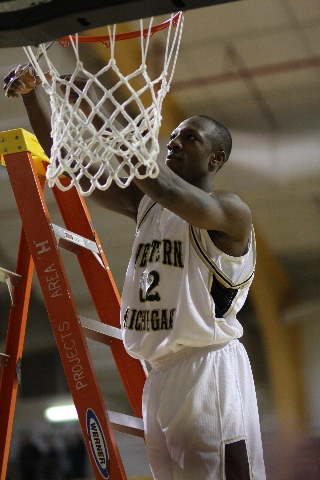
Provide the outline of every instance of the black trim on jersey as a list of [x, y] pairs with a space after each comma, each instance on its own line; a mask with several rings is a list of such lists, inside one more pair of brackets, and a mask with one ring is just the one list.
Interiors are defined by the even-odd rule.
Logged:
[[217, 279], [213, 273], [212, 278], [212, 285], [210, 291], [210, 293], [214, 301], [215, 309], [215, 318], [223, 318], [228, 311], [232, 305], [234, 300], [238, 293], [239, 289], [227, 288], [220, 283]]
[[149, 214], [151, 210], [156, 204], [156, 201], [149, 206], [142, 216], [140, 221], [136, 229], [136, 233], [138, 232], [142, 224], [145, 220]]
[[251, 480], [252, 478], [250, 472], [250, 466], [247, 452], [247, 448], [245, 438], [240, 440], [235, 441], [228, 443], [224, 443], [224, 476], [225, 480]]
[[198, 238], [196, 234], [195, 228], [190, 224], [190, 229], [192, 240], [197, 252], [202, 260], [213, 274], [217, 281], [227, 288], [234, 289], [238, 290], [241, 287], [243, 287], [250, 282], [254, 274], [254, 267], [250, 274], [242, 281], [238, 283], [234, 283], [231, 279], [220, 270], [212, 259], [207, 254], [202, 244]]

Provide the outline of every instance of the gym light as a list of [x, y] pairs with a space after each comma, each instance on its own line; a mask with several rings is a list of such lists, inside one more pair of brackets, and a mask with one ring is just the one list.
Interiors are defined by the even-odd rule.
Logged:
[[78, 417], [76, 409], [74, 405], [65, 405], [63, 406], [59, 406], [47, 408], [44, 413], [44, 417], [50, 422], [64, 422], [78, 420]]

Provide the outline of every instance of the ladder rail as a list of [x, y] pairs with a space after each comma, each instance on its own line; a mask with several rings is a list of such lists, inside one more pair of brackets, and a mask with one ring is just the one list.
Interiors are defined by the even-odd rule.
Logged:
[[5, 480], [8, 461], [17, 395], [19, 383], [16, 370], [20, 358], [21, 360], [25, 334], [28, 309], [31, 290], [32, 277], [34, 266], [25, 235], [24, 229], [22, 227], [20, 237], [19, 250], [16, 267], [16, 273], [22, 276], [20, 280], [13, 288], [14, 292], [14, 304], [12, 303], [10, 310], [5, 348], [6, 364], [2, 368], [0, 389], [0, 480]]

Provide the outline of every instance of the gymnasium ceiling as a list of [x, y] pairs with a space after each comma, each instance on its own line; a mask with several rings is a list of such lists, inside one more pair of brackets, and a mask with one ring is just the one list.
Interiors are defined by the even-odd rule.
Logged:
[[[182, 43], [172, 87], [164, 104], [161, 142], [164, 153], [167, 135], [176, 124], [188, 116], [200, 113], [214, 117], [230, 128], [234, 138], [234, 148], [232, 156], [217, 178], [217, 186], [235, 191], [251, 206], [256, 226], [276, 257], [285, 263], [294, 284], [302, 288], [303, 302], [311, 302], [314, 309], [319, 308], [320, 210], [320, 140], [319, 136], [320, 72], [320, 5], [318, 0], [245, 0], [191, 10], [186, 13]], [[89, 208], [120, 291], [134, 233], [134, 225], [125, 219], [100, 210], [88, 199]], [[20, 222], [5, 168], [0, 166], [0, 267], [14, 271], [19, 239]], [[7, 99], [2, 95], [0, 99], [0, 131], [21, 127], [31, 130], [20, 100]], [[70, 282], [81, 314], [94, 317], [85, 287], [79, 283], [79, 273], [76, 267], [70, 266]], [[0, 48], [0, 74], [3, 78], [17, 64], [26, 62], [22, 48]], [[62, 73], [68, 73], [68, 52], [55, 45], [52, 49], [52, 57]], [[105, 54], [102, 49], [92, 48], [88, 60], [95, 69], [103, 63]], [[2, 302], [1, 325], [5, 325], [4, 313], [9, 302], [5, 285], [0, 283]], [[47, 196], [54, 223], [60, 223], [49, 190]], [[41, 303], [41, 296], [35, 277], [34, 286], [34, 298]], [[122, 62], [130, 59], [129, 48], [123, 55]], [[68, 253], [67, 262], [73, 263]]]

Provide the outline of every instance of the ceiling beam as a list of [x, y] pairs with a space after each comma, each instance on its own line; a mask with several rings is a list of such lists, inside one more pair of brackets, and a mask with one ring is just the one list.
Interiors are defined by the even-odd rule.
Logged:
[[216, 85], [234, 81], [241, 81], [245, 75], [249, 73], [252, 78], [256, 77], [273, 75], [311, 68], [316, 68], [320, 67], [320, 55], [297, 60], [293, 60], [276, 64], [264, 65], [258, 67], [241, 69], [241, 67], [234, 71], [230, 71], [214, 75], [202, 77], [196, 77], [189, 79], [177, 81], [174, 81], [171, 88], [172, 92], [196, 88], [199, 88], [211, 85]]

